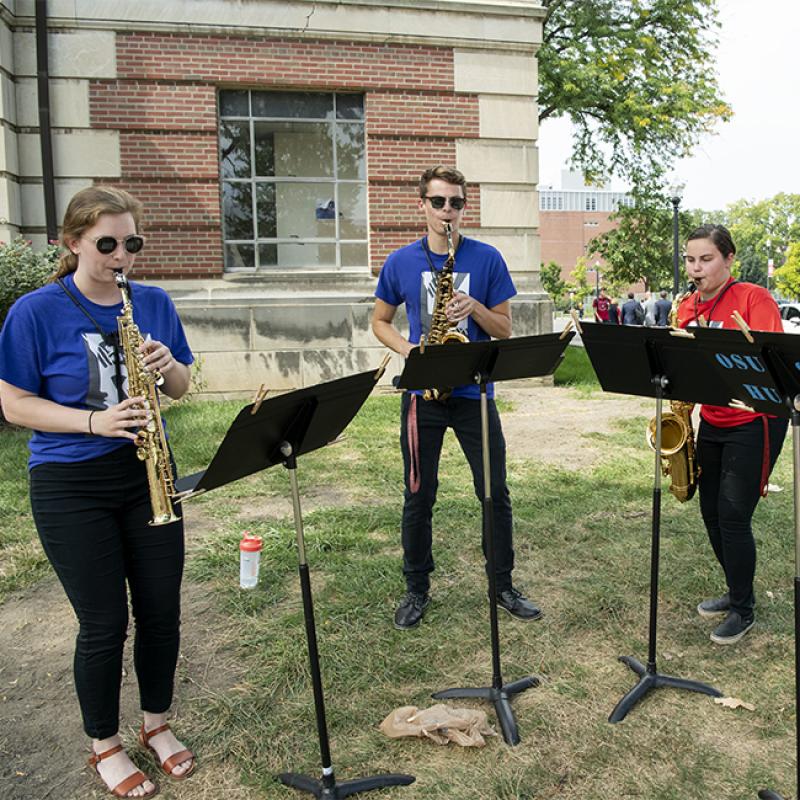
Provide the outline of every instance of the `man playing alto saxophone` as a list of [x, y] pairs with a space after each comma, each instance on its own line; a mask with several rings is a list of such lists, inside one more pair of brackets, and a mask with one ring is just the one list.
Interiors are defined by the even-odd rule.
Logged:
[[[380, 274], [372, 323], [373, 332], [382, 343], [406, 358], [423, 336], [430, 342], [431, 318], [436, 315], [437, 282], [449, 257], [445, 223], [450, 225], [455, 257], [452, 297], [439, 297], [449, 322], [472, 341], [511, 337], [510, 298], [517, 293], [501, 253], [489, 245], [461, 236], [459, 230], [466, 204], [466, 179], [458, 170], [438, 166], [426, 171], [420, 179], [418, 207], [426, 219], [427, 235], [389, 255]], [[404, 393], [401, 408], [401, 448], [403, 456], [405, 488], [402, 520], [403, 570], [408, 590], [395, 611], [394, 624], [399, 630], [418, 626], [429, 604], [429, 577], [435, 566], [432, 554], [432, 511], [436, 498], [439, 459], [445, 430], [452, 427], [471, 468], [476, 495], [482, 499], [483, 483], [479, 386], [454, 387], [446, 401], [424, 400], [420, 391]], [[497, 604], [519, 620], [535, 620], [542, 612], [512, 585], [511, 575], [514, 564], [511, 502], [506, 482], [505, 443], [491, 383], [487, 388], [489, 404], [491, 483], [494, 512]], [[409, 322], [409, 339], [405, 338], [394, 324], [396, 309], [404, 302]]]

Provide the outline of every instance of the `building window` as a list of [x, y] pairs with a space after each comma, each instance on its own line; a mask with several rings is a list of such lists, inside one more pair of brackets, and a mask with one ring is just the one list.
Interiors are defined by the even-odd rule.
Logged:
[[597, 200], [596, 196], [587, 196], [585, 199], [585, 211], [597, 211]]
[[237, 90], [221, 90], [219, 97], [220, 122], [219, 148], [226, 271], [265, 271], [277, 268], [310, 267], [336, 268], [367, 265], [367, 197], [363, 95]]

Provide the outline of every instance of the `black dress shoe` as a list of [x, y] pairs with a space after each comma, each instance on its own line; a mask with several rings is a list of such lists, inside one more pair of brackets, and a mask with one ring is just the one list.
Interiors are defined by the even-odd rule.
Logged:
[[430, 603], [430, 598], [429, 593], [407, 592], [402, 599], [395, 612], [394, 619], [394, 624], [395, 628], [403, 630], [409, 629], [418, 626], [426, 610]]
[[513, 587], [498, 594], [496, 599], [497, 605], [505, 610], [513, 617], [519, 620], [526, 621], [532, 621], [538, 619], [542, 616], [542, 611], [525, 597], [520, 591]]

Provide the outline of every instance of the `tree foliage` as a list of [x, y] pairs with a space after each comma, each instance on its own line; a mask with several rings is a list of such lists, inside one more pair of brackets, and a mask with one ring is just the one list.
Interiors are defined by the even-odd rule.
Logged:
[[800, 242], [796, 242], [789, 245], [787, 249], [787, 255], [785, 263], [775, 271], [774, 275], [776, 286], [781, 295], [795, 300], [800, 299]]
[[546, 8], [542, 48], [538, 52], [540, 120], [567, 116], [576, 130], [572, 156], [572, 165], [582, 170], [588, 182], [596, 182], [613, 174], [628, 182], [637, 190], [659, 186], [674, 160], [688, 154], [701, 135], [732, 116], [732, 110], [722, 98], [714, 69], [718, 13], [716, 0], [540, 0]]
[[[592, 239], [589, 246], [605, 260], [608, 278], [618, 285], [629, 285], [643, 281], [649, 290], [672, 289], [674, 265], [673, 211], [667, 199], [659, 203], [652, 201], [647, 203], [641, 202], [633, 207], [621, 207], [614, 217], [619, 226]], [[679, 214], [679, 238], [682, 247], [689, 233], [701, 223], [701, 212], [681, 210]], [[683, 265], [681, 260], [681, 284], [684, 280]]]
[[741, 200], [729, 205], [722, 216], [722, 220], [730, 230], [737, 248], [735, 268], [738, 278], [766, 286], [768, 259], [773, 259], [775, 268], [784, 265], [787, 246], [792, 242], [800, 242], [800, 194], [790, 194], [780, 193], [771, 198], [756, 202]]
[[542, 285], [558, 308], [567, 288], [566, 282], [561, 279], [561, 268], [559, 264], [554, 261], [542, 265], [540, 274]]

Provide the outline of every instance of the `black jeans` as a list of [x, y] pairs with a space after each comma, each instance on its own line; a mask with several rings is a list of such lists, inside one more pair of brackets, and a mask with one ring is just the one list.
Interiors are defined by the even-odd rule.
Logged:
[[118, 732], [119, 700], [123, 648], [128, 626], [127, 581], [135, 623], [134, 661], [143, 711], [165, 713], [171, 705], [179, 642], [180, 590], [184, 556], [183, 520], [163, 526], [148, 526], [152, 516], [144, 465], [136, 458], [135, 447], [125, 445], [109, 454], [85, 462], [39, 465], [30, 472], [30, 493], [34, 520], [45, 552], [61, 582], [80, 623], [74, 658], [74, 677], [86, 734], [101, 740]]
[[[713, 550], [725, 573], [732, 609], [747, 617], [753, 613], [755, 602], [753, 583], [756, 565], [756, 547], [751, 525], [752, 517], [759, 499], [763, 465], [764, 434], [762, 417], [749, 423], [727, 428], [713, 426], [704, 420], [700, 423], [697, 442], [698, 461], [701, 471], [698, 485], [699, 489], [701, 512]], [[769, 472], [771, 472], [782, 448], [788, 424], [788, 419], [768, 418], [769, 446]]]
[[[482, 502], [485, 493], [481, 441], [480, 400], [464, 398], [451, 398], [445, 403], [423, 400], [420, 395], [416, 400], [419, 449], [419, 490], [412, 491], [410, 476], [411, 457], [409, 449], [408, 418], [412, 395], [404, 393], [401, 407], [401, 448], [403, 453], [405, 488], [402, 522], [403, 570], [409, 592], [427, 592], [430, 584], [429, 575], [435, 568], [432, 552], [432, 510], [436, 500], [439, 462], [444, 434], [448, 427], [452, 428], [471, 468], [475, 493]], [[512, 513], [510, 497], [506, 482], [506, 449], [499, 416], [494, 401], [488, 400], [491, 492], [493, 507], [497, 592], [501, 592], [511, 587], [511, 574], [514, 564], [514, 554], [512, 542]], [[483, 553], [487, 555], [486, 543], [482, 536]]]

